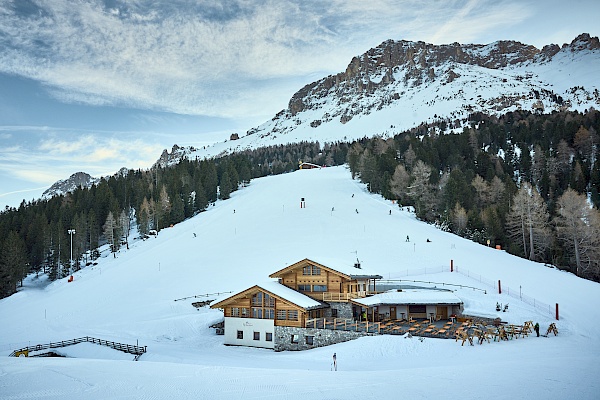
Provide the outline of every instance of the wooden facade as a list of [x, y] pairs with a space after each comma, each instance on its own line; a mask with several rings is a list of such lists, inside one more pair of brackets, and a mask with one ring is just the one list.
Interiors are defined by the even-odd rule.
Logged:
[[322, 316], [322, 309], [328, 306], [322, 305], [323, 307], [307, 309], [275, 294], [256, 285], [246, 290], [228, 298], [211, 305], [211, 308], [219, 308], [223, 310], [225, 317], [265, 319], [269, 319], [274, 320], [274, 326], [304, 327], [306, 319], [317, 318]]
[[346, 302], [354, 298], [366, 297], [369, 293], [369, 289], [371, 282], [375, 285], [375, 280], [382, 277], [378, 275], [360, 275], [360, 269], [357, 268], [356, 275], [347, 274], [328, 267], [308, 259], [305, 259], [280, 270], [270, 275], [271, 278], [277, 278], [280, 283], [288, 287], [320, 301], [332, 302]]

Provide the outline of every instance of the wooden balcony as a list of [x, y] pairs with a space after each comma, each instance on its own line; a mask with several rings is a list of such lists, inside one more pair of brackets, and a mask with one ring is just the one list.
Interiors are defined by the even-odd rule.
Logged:
[[352, 299], [368, 297], [366, 296], [373, 293], [365, 291], [359, 291], [361, 292], [341, 293], [336, 293], [326, 292], [322, 294], [322, 300], [326, 302], [347, 302]]

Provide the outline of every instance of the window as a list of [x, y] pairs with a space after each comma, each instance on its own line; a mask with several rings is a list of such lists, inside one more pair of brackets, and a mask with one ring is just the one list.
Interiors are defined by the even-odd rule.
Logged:
[[286, 319], [296, 321], [298, 320], [298, 311], [296, 310], [288, 310], [288, 318]]
[[255, 306], [262, 306], [263, 304], [262, 302], [263, 296], [262, 292], [258, 292], [252, 296], [252, 305]]
[[239, 317], [240, 313], [240, 311], [238, 307], [232, 307], [231, 310], [231, 316], [234, 317]]
[[253, 332], [253, 339], [256, 340], [260, 340], [260, 332]]
[[277, 320], [285, 320], [287, 319], [287, 315], [286, 310], [277, 310]]
[[262, 319], [263, 315], [262, 311], [264, 310], [261, 308], [257, 308], [253, 307], [252, 310], [252, 318]]
[[264, 318], [267, 319], [274, 319], [274, 309], [272, 308], [265, 308], [264, 311]]
[[272, 308], [275, 307], [275, 298], [267, 294], [265, 294], [264, 297], [264, 307], [268, 307]]
[[310, 292], [311, 290], [311, 285], [300, 284], [299, 286], [298, 284], [298, 289], [299, 291], [303, 291]]
[[313, 285], [313, 291], [316, 292], [327, 292], [327, 285]]
[[314, 340], [314, 336], [305, 336], [306, 344], [309, 345], [313, 345]]
[[291, 343], [294, 344], [298, 344], [299, 342], [299, 335], [293, 334], [291, 338]]
[[243, 339], [243, 331], [238, 330], [237, 333], [237, 339]]
[[241, 309], [241, 316], [243, 317], [247, 317], [249, 316], [248, 311], [248, 309], [244, 307], [244, 308]]
[[303, 268], [303, 275], [307, 276], [310, 275], [321, 275], [321, 271], [320, 267], [313, 265], [309, 265], [304, 267]]
[[338, 310], [337, 309], [333, 309], [332, 307], [331, 311], [332, 315], [333, 318], [337, 318], [338, 314]]
[[426, 313], [426, 305], [409, 305], [409, 313]]
[[267, 342], [271, 342], [272, 340], [272, 333], [268, 332], [266, 332], [265, 335], [265, 339]]

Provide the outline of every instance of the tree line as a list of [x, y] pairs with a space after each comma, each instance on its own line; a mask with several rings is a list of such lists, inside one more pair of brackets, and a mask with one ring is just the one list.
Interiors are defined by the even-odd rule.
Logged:
[[564, 112], [542, 115], [520, 111], [496, 117], [478, 113], [470, 116], [466, 127], [458, 130], [459, 122], [441, 120], [419, 126], [390, 138], [366, 138], [350, 143], [330, 143], [306, 142], [260, 148], [211, 159], [184, 159], [170, 167], [155, 166], [147, 170], [132, 170], [102, 179], [98, 184], [46, 200], [23, 203], [17, 208], [7, 208], [0, 213], [0, 297], [11, 295], [29, 272], [45, 272], [52, 279], [62, 278], [95, 261], [100, 256], [99, 248], [105, 244], [113, 254], [127, 244], [133, 224], [142, 236], [157, 232], [204, 211], [218, 199], [225, 199], [253, 178], [295, 171], [300, 160], [323, 165], [348, 164], [353, 177], [366, 183], [368, 190], [397, 201], [401, 207], [413, 206], [418, 218], [441, 228], [488, 246], [499, 246], [513, 254], [533, 260], [552, 264], [586, 278], [600, 281], [599, 204], [600, 165], [597, 159], [600, 112], [592, 110], [584, 113]]
[[184, 159], [175, 165], [163, 168], [156, 165], [148, 170], [132, 170], [102, 179], [90, 188], [79, 188], [71, 193], [33, 202], [22, 202], [18, 208], [6, 208], [0, 215], [0, 298], [15, 293], [23, 278], [30, 272], [47, 273], [51, 280], [66, 277], [86, 265], [92, 265], [100, 255], [99, 248], [106, 244], [114, 256], [123, 246], [127, 247], [130, 231], [134, 223], [142, 236], [155, 233], [204, 211], [218, 199], [228, 199], [233, 192], [258, 177], [289, 172], [297, 169], [299, 160], [328, 165], [339, 165], [345, 162], [348, 145], [342, 143], [321, 145], [317, 142], [304, 142], [283, 146], [272, 146], [205, 160]]
[[496, 117], [478, 113], [470, 116], [468, 126], [458, 131], [448, 129], [448, 120], [423, 125], [389, 139], [378, 138], [364, 139], [352, 144], [348, 153], [348, 162], [353, 176], [366, 183], [369, 190], [407, 206], [413, 206], [419, 219], [436, 224], [441, 228], [486, 245], [499, 246], [516, 255], [540, 262], [550, 263], [589, 279], [600, 281], [600, 228], [599, 203], [600, 166], [598, 155], [600, 112], [591, 110], [584, 113], [572, 112], [557, 112], [547, 115], [518, 111]]

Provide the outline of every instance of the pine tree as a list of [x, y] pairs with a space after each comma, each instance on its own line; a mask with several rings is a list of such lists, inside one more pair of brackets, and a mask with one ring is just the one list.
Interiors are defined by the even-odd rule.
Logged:
[[359, 174], [360, 165], [359, 164], [360, 160], [360, 156], [361, 156], [364, 150], [359, 142], [355, 142], [351, 147], [348, 152], [347, 157], [347, 161], [351, 172], [352, 180]]
[[231, 187], [231, 183], [229, 173], [226, 169], [222, 174], [219, 187], [219, 194], [220, 198], [224, 200], [229, 198], [231, 193], [232, 188]]
[[377, 165], [377, 161], [372, 153], [368, 148], [361, 155], [359, 161], [359, 175], [362, 182], [367, 183], [367, 187], [370, 192], [375, 193], [380, 193], [381, 189], [381, 178], [378, 169]]
[[4, 297], [9, 296], [16, 292], [17, 283], [21, 280], [21, 286], [23, 277], [25, 277], [28, 271], [27, 266], [27, 256], [24, 242], [15, 231], [10, 231], [2, 246], [2, 253], [0, 256], [0, 297]]

